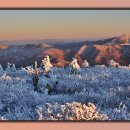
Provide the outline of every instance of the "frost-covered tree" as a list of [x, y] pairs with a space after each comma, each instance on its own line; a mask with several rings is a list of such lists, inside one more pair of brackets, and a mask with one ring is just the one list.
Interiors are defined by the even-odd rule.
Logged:
[[8, 62], [7, 64], [7, 68], [11, 68], [11, 63]]
[[0, 72], [3, 72], [4, 70], [2, 66], [1, 65], [0, 63]]
[[48, 55], [46, 55], [42, 61], [43, 70], [43, 74], [44, 72], [45, 74], [50, 72], [53, 67], [53, 66], [50, 61], [50, 59]]
[[15, 63], [14, 65], [13, 63], [11, 69], [14, 73], [16, 70]]
[[113, 60], [110, 60], [109, 62], [109, 66], [112, 67], [119, 67], [119, 63]]
[[10, 71], [11, 69], [11, 63], [8, 62], [7, 64], [6, 71]]
[[89, 67], [89, 64], [85, 59], [81, 65], [82, 69], [83, 68]]
[[79, 73], [80, 67], [78, 63], [76, 58], [73, 58], [73, 59], [70, 64], [70, 68], [72, 72], [72, 73], [76, 74]]

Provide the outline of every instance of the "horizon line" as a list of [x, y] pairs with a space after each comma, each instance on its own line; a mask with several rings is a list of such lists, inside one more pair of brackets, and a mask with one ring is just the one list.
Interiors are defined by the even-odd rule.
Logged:
[[34, 40], [32, 41], [36, 41], [40, 40], [38, 41], [43, 40], [85, 40], [90, 41], [104, 39], [104, 38], [107, 39], [117, 37], [123, 36], [126, 35], [129, 37], [130, 37], [130, 34], [126, 33], [124, 33], [124, 34], [116, 36], [105, 36], [107, 37], [96, 38], [96, 37], [91, 39], [87, 38], [51, 38], [39, 39], [41, 38], [37, 39], [0, 39], [0, 42], [5, 41], [29, 41]]

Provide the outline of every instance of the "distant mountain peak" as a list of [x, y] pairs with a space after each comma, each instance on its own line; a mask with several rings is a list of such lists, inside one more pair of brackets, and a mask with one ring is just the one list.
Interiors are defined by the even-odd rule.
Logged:
[[114, 45], [119, 44], [117, 45], [121, 44], [119, 45], [124, 44], [130, 44], [129, 42], [130, 38], [129, 40], [129, 35], [127, 34], [123, 34], [125, 35], [122, 35], [118, 37], [116, 37], [111, 40], [107, 43], [105, 44], [110, 45]]
[[127, 34], [125, 34], [117, 38], [117, 40], [124, 41], [124, 44], [128, 44], [129, 42], [129, 35]]

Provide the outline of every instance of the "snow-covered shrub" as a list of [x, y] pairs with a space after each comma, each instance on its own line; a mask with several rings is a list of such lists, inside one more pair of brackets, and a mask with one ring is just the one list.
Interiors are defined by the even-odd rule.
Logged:
[[11, 80], [12, 79], [9, 75], [8, 77], [6, 73], [5, 73], [1, 76], [1, 80]]
[[75, 102], [71, 103], [67, 103], [62, 105], [55, 103], [57, 104], [52, 105], [48, 103], [47, 102], [44, 106], [40, 107], [37, 108], [38, 118], [38, 120], [64, 120], [62, 121], [69, 120], [81, 120], [79, 121], [88, 120], [108, 120], [108, 117], [104, 114], [102, 114], [96, 111], [96, 106], [94, 104], [90, 103], [88, 103], [88, 105], [83, 104], [83, 105], [80, 103]]
[[3, 117], [0, 116], [0, 121], [6, 121], [7, 119]]
[[117, 62], [113, 60], [110, 60], [109, 62], [109, 66], [112, 67], [117, 67], [121, 65]]
[[85, 59], [81, 65], [82, 69], [83, 68], [89, 67], [89, 64]]

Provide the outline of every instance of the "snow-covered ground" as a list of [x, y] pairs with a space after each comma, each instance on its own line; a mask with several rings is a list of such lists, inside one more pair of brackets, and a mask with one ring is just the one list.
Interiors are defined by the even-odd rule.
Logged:
[[[32, 80], [32, 76], [28, 75], [24, 69], [20, 70], [14, 70], [8, 69], [4, 72], [0, 67], [0, 119], [15, 120], [130, 120], [130, 71], [128, 67], [119, 67], [119, 68], [100, 66], [94, 66], [96, 67], [82, 68], [81, 67], [80, 74], [76, 75], [70, 74], [69, 70], [61, 68], [53, 68], [53, 72], [50, 76], [50, 78], [46, 77], [43, 75], [39, 75], [39, 81], [38, 85], [42, 91], [41, 93], [34, 91]], [[46, 85], [50, 84], [52, 91], [52, 95], [50, 96], [47, 94]], [[57, 80], [59, 83], [57, 87], [54, 85]]]

